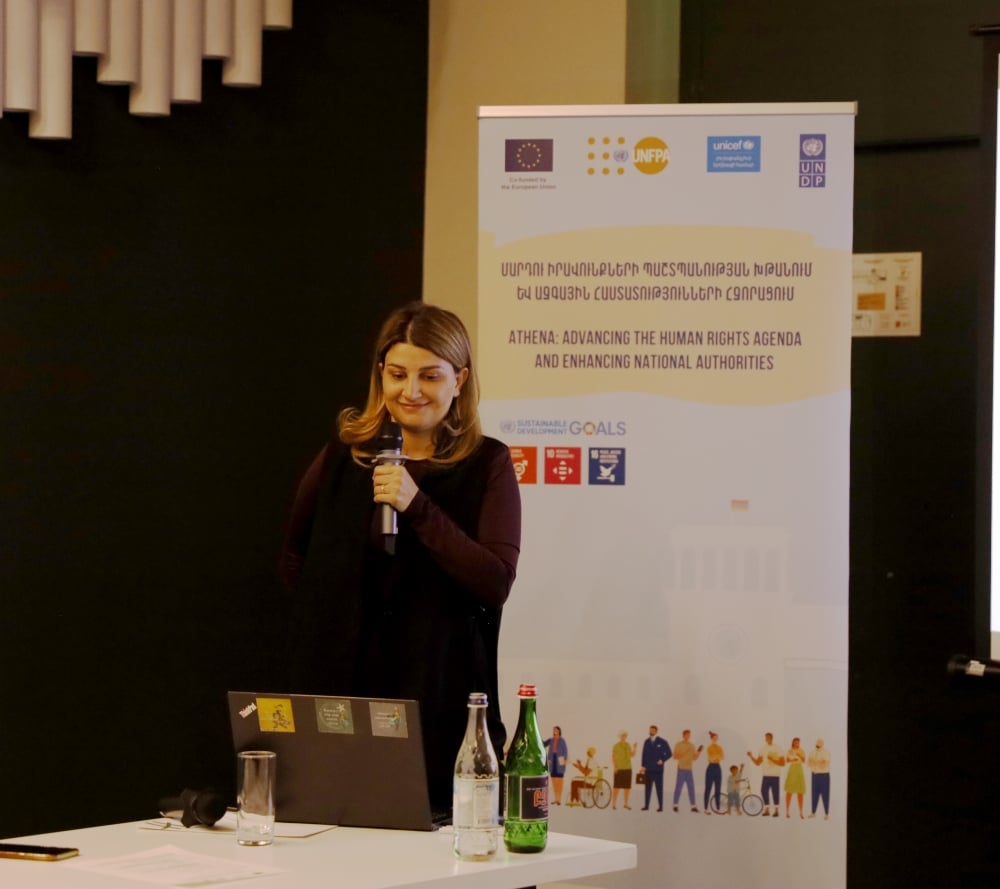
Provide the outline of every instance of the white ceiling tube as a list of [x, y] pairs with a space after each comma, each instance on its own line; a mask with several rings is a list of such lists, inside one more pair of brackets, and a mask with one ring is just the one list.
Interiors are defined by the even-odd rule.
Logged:
[[292, 0], [0, 0], [0, 118], [4, 111], [29, 112], [29, 135], [34, 138], [63, 139], [72, 137], [73, 56], [96, 56], [98, 83], [129, 86], [129, 111], [136, 115], [167, 116], [173, 103], [199, 103], [202, 99], [203, 59], [222, 59], [222, 83], [229, 86], [260, 86], [262, 78], [263, 30], [289, 29], [292, 25]]

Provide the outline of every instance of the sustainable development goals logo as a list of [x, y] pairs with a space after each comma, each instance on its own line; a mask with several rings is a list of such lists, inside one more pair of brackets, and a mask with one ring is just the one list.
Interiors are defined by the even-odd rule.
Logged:
[[[523, 485], [572, 486], [624, 486], [626, 482], [626, 447], [600, 445], [583, 448], [571, 444], [515, 445], [508, 446], [519, 483]], [[501, 434], [510, 437], [534, 436], [599, 437], [614, 437], [625, 436], [628, 427], [624, 420], [528, 419], [504, 419], [500, 424]]]

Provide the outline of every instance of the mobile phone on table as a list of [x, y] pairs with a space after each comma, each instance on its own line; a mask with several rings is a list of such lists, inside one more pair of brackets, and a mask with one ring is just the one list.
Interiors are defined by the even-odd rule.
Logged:
[[52, 861], [61, 860], [76, 856], [79, 852], [78, 848], [4, 842], [0, 842], [0, 858], [10, 858], [31, 860]]

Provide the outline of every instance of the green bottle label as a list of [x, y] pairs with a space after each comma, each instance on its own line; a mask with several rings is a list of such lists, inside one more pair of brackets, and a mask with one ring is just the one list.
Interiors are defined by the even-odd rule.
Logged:
[[507, 775], [508, 818], [524, 822], [544, 821], [548, 819], [548, 808], [549, 774], [527, 776]]

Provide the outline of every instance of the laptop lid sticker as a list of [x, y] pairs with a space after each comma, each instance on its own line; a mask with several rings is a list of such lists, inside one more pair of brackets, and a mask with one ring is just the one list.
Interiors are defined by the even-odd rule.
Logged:
[[270, 698], [258, 697], [256, 702], [259, 724], [261, 732], [280, 732], [295, 733], [294, 713], [291, 700], [287, 698]]
[[354, 725], [351, 701], [343, 699], [336, 699], [316, 698], [314, 702], [316, 715], [317, 731], [321, 733], [354, 734]]
[[369, 705], [371, 724], [371, 732], [372, 736], [403, 738], [409, 738], [405, 707], [396, 702], [386, 702], [370, 701]]

